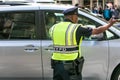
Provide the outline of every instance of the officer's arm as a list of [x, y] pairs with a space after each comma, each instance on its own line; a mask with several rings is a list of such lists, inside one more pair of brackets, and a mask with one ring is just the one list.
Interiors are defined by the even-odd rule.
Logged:
[[118, 21], [116, 20], [111, 18], [108, 24], [106, 25], [101, 26], [97, 28], [94, 28], [92, 31], [92, 35], [101, 33], [108, 29], [110, 27], [116, 22]]

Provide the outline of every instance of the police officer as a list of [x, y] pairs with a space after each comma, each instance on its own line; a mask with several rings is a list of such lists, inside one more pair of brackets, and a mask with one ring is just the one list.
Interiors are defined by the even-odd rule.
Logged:
[[[77, 24], [78, 20], [78, 9], [77, 7], [73, 7], [68, 9], [64, 11], [63, 12], [63, 13], [65, 17], [65, 18], [64, 22], [56, 23], [58, 24], [53, 25], [49, 31], [52, 39], [53, 39], [54, 51], [52, 55], [52, 59], [51, 64], [54, 71], [53, 72], [53, 80], [70, 80], [70, 75], [69, 75], [67, 70], [64, 67], [64, 66], [63, 62], [66, 61], [72, 61], [76, 60], [76, 59], [81, 57], [80, 46], [78, 45], [80, 45], [82, 41], [82, 37], [84, 36], [89, 37], [91, 35], [98, 34], [104, 32], [106, 30], [116, 22], [117, 22], [116, 20], [112, 19], [111, 19], [107, 25], [101, 26], [97, 28], [91, 29], [93, 28], [88, 27], [86, 28], [79, 24]], [[78, 76], [79, 79], [77, 80], [82, 80], [81, 73], [78, 74], [79, 78]]]

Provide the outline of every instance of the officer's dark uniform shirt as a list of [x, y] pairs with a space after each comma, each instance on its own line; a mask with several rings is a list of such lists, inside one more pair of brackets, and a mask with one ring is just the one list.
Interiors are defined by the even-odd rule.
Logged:
[[[89, 37], [92, 33], [92, 28], [88, 27], [86, 28], [82, 28], [84, 27], [79, 26], [76, 32], [76, 37], [77, 43], [78, 45], [81, 37], [82, 36]], [[71, 23], [73, 22], [68, 19], [63, 20], [66, 22], [71, 22]]]

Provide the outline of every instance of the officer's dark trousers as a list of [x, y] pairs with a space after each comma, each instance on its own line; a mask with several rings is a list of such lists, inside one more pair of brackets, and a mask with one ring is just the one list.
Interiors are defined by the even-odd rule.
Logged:
[[56, 63], [53, 70], [54, 70], [53, 76], [53, 80], [70, 80], [69, 74], [68, 73], [64, 68], [64, 66], [62, 62], [58, 62], [60, 63]]
[[72, 75], [73, 77], [72, 78], [70, 74], [69, 76], [68, 70], [67, 72], [64, 68], [64, 66], [62, 62], [58, 62], [60, 63], [56, 63], [53, 70], [54, 70], [53, 75], [53, 80], [82, 80], [82, 75], [81, 74], [77, 75], [74, 76], [74, 75]]

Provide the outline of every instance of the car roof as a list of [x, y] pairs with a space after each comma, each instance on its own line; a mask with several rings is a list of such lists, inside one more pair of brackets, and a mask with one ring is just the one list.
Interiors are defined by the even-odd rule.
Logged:
[[20, 4], [20, 2], [17, 6], [17, 4], [12, 5], [14, 4], [10, 5], [12, 4], [8, 5], [10, 4], [4, 5], [0, 5], [0, 9], [1, 7], [0, 11], [16, 11], [23, 10], [21, 11], [26, 10], [37, 10], [42, 9], [40, 10], [44, 9], [42, 10], [47, 9], [49, 10], [50, 9], [55, 10], [53, 9], [58, 10], [59, 9], [60, 10], [64, 10], [68, 8], [73, 7], [72, 5], [67, 5], [61, 4], [57, 5], [59, 4], [47, 3], [24, 3]]

